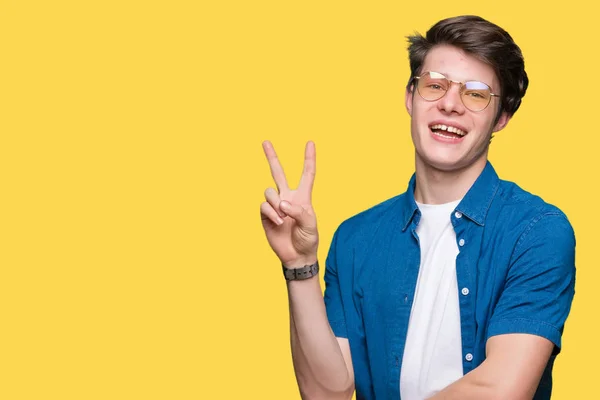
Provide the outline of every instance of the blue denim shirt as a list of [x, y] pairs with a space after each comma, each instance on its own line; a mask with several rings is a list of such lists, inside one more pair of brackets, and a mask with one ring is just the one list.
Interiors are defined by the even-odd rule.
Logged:
[[[489, 161], [481, 174], [451, 215], [459, 250], [456, 260], [464, 375], [484, 362], [486, 341], [490, 336], [513, 333], [525, 333], [541, 336], [553, 342], [555, 349], [540, 382], [534, 399], [550, 399], [552, 384], [551, 374], [553, 362], [560, 349], [562, 332], [574, 295], [575, 273], [575, 239], [573, 230], [565, 215], [556, 207], [521, 189], [516, 184], [499, 179]], [[338, 337], [348, 338], [354, 367], [357, 399], [400, 399], [399, 380], [409, 320], [420, 263], [420, 249], [416, 229], [421, 215], [414, 199], [415, 178], [413, 174], [407, 191], [344, 221], [334, 235], [326, 262], [325, 281], [325, 300], [328, 318], [334, 334]]]

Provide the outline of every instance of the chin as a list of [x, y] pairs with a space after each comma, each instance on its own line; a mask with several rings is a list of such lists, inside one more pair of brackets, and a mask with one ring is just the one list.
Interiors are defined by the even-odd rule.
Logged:
[[433, 140], [427, 135], [422, 135], [415, 144], [417, 163], [420, 163], [424, 167], [446, 172], [458, 171], [468, 169], [472, 166], [477, 165], [481, 165], [481, 162], [487, 160], [487, 148], [482, 145], [478, 152], [474, 147], [478, 147], [477, 144], [470, 143], [470, 141], [464, 141], [460, 143], [450, 145]]
[[464, 167], [464, 163], [459, 162], [461, 161], [447, 159], [443, 160], [437, 159], [432, 160], [424, 160], [424, 164], [433, 169], [441, 171], [448, 172], [459, 170]]

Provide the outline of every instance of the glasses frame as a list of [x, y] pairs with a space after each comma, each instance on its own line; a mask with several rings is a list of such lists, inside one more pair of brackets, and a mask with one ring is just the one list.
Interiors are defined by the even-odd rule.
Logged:
[[[424, 97], [420, 92], [418, 87], [418, 83], [414, 86], [419, 95], [422, 99], [429, 102], [433, 102], [442, 99], [446, 95], [450, 88], [452, 83], [459, 84], [459, 88], [460, 98], [463, 105], [469, 110], [473, 112], [480, 112], [484, 110], [488, 107], [491, 102], [492, 97], [500, 97], [500, 95], [492, 93], [492, 89], [491, 86], [484, 82], [476, 81], [467, 81], [463, 82], [450, 79], [443, 74], [435, 71], [427, 71], [412, 79], [419, 80], [428, 74], [434, 73], [444, 77], [449, 83], [448, 88], [439, 98], [433, 100], [429, 100]], [[477, 82], [485, 84], [490, 90], [490, 97], [488, 102], [485, 107], [479, 110], [473, 110], [465, 104], [463, 99], [462, 94], [468, 82]]]

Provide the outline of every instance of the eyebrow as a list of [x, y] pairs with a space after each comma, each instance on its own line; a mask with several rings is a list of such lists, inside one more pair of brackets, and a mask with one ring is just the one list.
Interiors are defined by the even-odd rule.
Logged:
[[[462, 81], [457, 81], [463, 83], [472, 81], [479, 82], [486, 84], [494, 93], [495, 91], [490, 83], [489, 84], [484, 81], [476, 79], [470, 79]], [[449, 75], [447, 72], [443, 71], [433, 70], [428, 70], [431, 72], [436, 72], [441, 74], [445, 76], [450, 79]]]

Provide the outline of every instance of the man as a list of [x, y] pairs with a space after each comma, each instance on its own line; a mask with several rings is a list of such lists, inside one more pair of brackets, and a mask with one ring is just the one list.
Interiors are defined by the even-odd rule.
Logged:
[[439, 21], [425, 35], [409, 37], [410, 77], [406, 91], [406, 108], [411, 117], [411, 133], [415, 149], [415, 172], [405, 192], [343, 222], [335, 233], [326, 263], [324, 300], [317, 275], [318, 234], [315, 214], [311, 206], [311, 194], [315, 173], [315, 147], [311, 141], [306, 146], [304, 171], [298, 189], [290, 190], [271, 143], [263, 144], [278, 191], [267, 188], [261, 214], [268, 242], [283, 264], [289, 296], [291, 343], [295, 371], [302, 396], [308, 399], [350, 399], [356, 389], [357, 399], [550, 399], [552, 365], [561, 345], [561, 337], [574, 293], [575, 270], [574, 261], [575, 237], [571, 226], [563, 212], [513, 184], [499, 179], [487, 158], [491, 136], [505, 127], [518, 108], [529, 84], [521, 51], [506, 31], [479, 17], [463, 16]]

